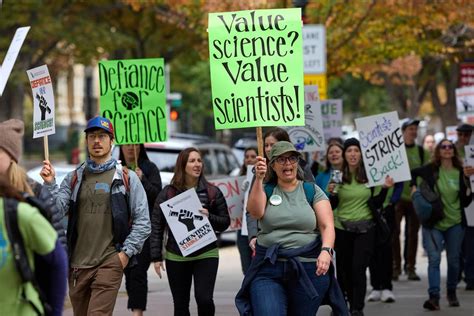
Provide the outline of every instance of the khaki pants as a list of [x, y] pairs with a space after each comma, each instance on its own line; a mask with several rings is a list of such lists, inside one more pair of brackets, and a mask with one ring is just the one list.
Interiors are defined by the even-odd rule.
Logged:
[[74, 314], [78, 316], [95, 315], [112, 315], [113, 313], [117, 295], [122, 281], [123, 271], [122, 265], [118, 254], [114, 254], [97, 267], [81, 269], [70, 269], [68, 281], [69, 285], [69, 294]]

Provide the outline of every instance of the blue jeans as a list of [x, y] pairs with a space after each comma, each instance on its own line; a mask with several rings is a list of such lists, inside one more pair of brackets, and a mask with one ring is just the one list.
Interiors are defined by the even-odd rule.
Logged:
[[319, 295], [312, 300], [307, 296], [307, 292], [300, 284], [295, 276], [288, 275], [287, 270], [289, 267], [286, 262], [278, 261], [273, 265], [269, 262], [265, 263], [250, 286], [252, 310], [254, 315], [259, 316], [282, 316], [291, 315], [300, 316], [315, 315], [329, 286], [329, 275], [316, 276], [316, 269], [316, 263], [312, 262], [302, 263], [314, 287]]
[[464, 232], [464, 230], [460, 224], [448, 228], [445, 232], [434, 228], [430, 229], [423, 227], [422, 231], [423, 239], [423, 245], [428, 255], [428, 275], [429, 287], [428, 292], [430, 296], [439, 298], [440, 294], [440, 269], [441, 255], [444, 245], [446, 249], [448, 266], [447, 285], [447, 290], [455, 290], [458, 282], [458, 277], [460, 266], [460, 255]]

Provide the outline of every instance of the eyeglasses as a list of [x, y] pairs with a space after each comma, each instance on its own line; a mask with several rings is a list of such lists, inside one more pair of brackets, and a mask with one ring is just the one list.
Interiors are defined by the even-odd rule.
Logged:
[[283, 165], [288, 161], [291, 163], [289, 164], [294, 164], [298, 162], [299, 161], [299, 157], [295, 156], [291, 156], [287, 157], [279, 157], [274, 160], [278, 163], [278, 164]]
[[444, 144], [446, 145], [441, 145], [440, 148], [444, 150], [451, 150], [455, 147], [451, 144]]
[[103, 142], [109, 135], [106, 133], [89, 133], [91, 134], [87, 134], [87, 140], [90, 141], [95, 141], [95, 140], [98, 136], [99, 140], [99, 141]]

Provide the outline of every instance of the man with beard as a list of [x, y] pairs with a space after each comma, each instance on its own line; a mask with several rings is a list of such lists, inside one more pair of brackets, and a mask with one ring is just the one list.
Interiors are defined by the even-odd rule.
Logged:
[[75, 315], [112, 315], [117, 295], [123, 277], [123, 268], [135, 261], [130, 259], [140, 251], [151, 230], [147, 200], [144, 189], [137, 175], [132, 171], [122, 168], [121, 164], [110, 156], [114, 139], [113, 124], [106, 118], [98, 116], [90, 119], [85, 130], [89, 158], [74, 171], [68, 174], [59, 187], [55, 182], [55, 171], [50, 162], [46, 160], [40, 173], [47, 186], [55, 198], [57, 206], [63, 214], [67, 212], [69, 217], [67, 235], [70, 265], [69, 282], [69, 294]]

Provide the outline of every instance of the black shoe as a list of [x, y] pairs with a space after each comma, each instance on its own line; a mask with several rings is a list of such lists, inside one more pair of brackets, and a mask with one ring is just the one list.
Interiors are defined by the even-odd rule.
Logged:
[[459, 301], [458, 300], [456, 295], [456, 291], [448, 291], [447, 297], [449, 304], [450, 307], [459, 307], [460, 305]]
[[352, 310], [351, 312], [351, 316], [364, 316], [364, 314], [362, 310]]
[[433, 311], [438, 310], [440, 310], [439, 301], [439, 299], [437, 298], [431, 298], [423, 303], [423, 308]]
[[408, 280], [416, 281], [420, 281], [421, 280], [419, 276], [417, 275], [415, 271], [409, 271], [408, 274]]

